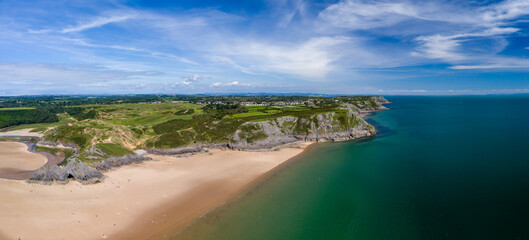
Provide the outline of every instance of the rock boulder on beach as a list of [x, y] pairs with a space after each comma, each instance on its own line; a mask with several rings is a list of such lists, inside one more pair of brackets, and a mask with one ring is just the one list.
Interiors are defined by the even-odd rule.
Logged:
[[103, 174], [99, 171], [92, 167], [91, 167], [77, 159], [73, 159], [69, 161], [66, 167], [52, 166], [44, 166], [38, 169], [31, 177], [27, 182], [36, 183], [48, 184], [57, 183], [67, 183], [70, 179], [74, 179], [78, 181], [83, 183], [87, 183], [98, 182], [103, 178]]

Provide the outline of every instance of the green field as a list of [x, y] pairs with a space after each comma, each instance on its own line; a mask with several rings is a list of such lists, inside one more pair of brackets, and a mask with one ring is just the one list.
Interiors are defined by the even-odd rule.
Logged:
[[242, 118], [258, 116], [266, 116], [273, 115], [286, 112], [291, 112], [306, 111], [311, 109], [302, 105], [289, 106], [254, 106], [246, 107], [249, 111], [245, 113], [240, 113], [228, 116], [226, 117], [231, 118]]
[[14, 108], [0, 108], [0, 111], [4, 111], [17, 110], [31, 110], [36, 108], [30, 107], [16, 107]]
[[[195, 115], [201, 114], [202, 112], [200, 105], [183, 103], [157, 103], [155, 104], [133, 104], [93, 105], [95, 106], [88, 105], [82, 107], [89, 108], [94, 107], [100, 114], [100, 118], [105, 121], [113, 124], [133, 126], [151, 126], [174, 119], [190, 119]], [[193, 109], [193, 114], [185, 114], [178, 111], [187, 110], [189, 109]]]
[[[134, 149], [157, 148], [165, 149], [192, 145], [196, 143], [227, 143], [243, 123], [270, 120], [286, 116], [293, 116], [310, 122], [316, 114], [334, 112], [338, 114], [336, 119], [346, 127], [352, 127], [345, 120], [347, 110], [342, 110], [337, 100], [330, 98], [319, 98], [311, 108], [305, 105], [259, 106], [245, 107], [228, 102], [238, 100], [256, 101], [260, 97], [228, 97], [223, 104], [204, 104], [204, 100], [200, 100], [204, 106], [192, 103], [174, 103], [170, 101], [160, 101], [160, 96], [138, 96], [131, 99], [116, 96], [96, 98], [73, 97], [62, 99], [51, 97], [46, 101], [31, 98], [25, 99], [9, 99], [0, 115], [4, 114], [6, 125], [12, 130], [33, 128], [32, 131], [44, 133], [44, 141], [72, 144], [79, 148], [79, 159], [88, 162], [111, 156], [120, 156], [131, 154]], [[360, 108], [374, 106], [373, 100], [365, 97], [352, 100], [345, 98], [339, 101], [351, 103]], [[250, 142], [265, 136], [256, 130], [246, 129], [243, 137]], [[304, 133], [310, 125], [298, 125], [295, 132]], [[219, 103], [217, 96], [205, 96], [209, 103]], [[299, 97], [287, 97], [277, 101], [304, 100]], [[43, 117], [32, 122], [32, 112], [38, 113]], [[190, 96], [191, 100], [198, 96]], [[138, 102], [126, 103], [133, 100]], [[38, 107], [32, 108], [35, 103]], [[50, 113], [53, 118], [49, 118]]]
[[[83, 160], [89, 156], [102, 157], [85, 151], [94, 147], [100, 150], [106, 156], [121, 156], [129, 154], [136, 148], [143, 148], [147, 142], [165, 148], [188, 144], [190, 140], [181, 141], [182, 136], [177, 133], [176, 138], [170, 134], [160, 134], [153, 131], [154, 126], [174, 120], [190, 120], [205, 113], [199, 105], [186, 103], [162, 103], [126, 104], [86, 105], [66, 107], [65, 110], [76, 114], [76, 118], [67, 114], [60, 114], [60, 121], [56, 123], [44, 124], [35, 124], [21, 125], [14, 128], [18, 129], [31, 128], [41, 131], [47, 129], [45, 139], [53, 142], [57, 141], [74, 144], [81, 148], [79, 157]], [[95, 112], [86, 119], [88, 112]]]

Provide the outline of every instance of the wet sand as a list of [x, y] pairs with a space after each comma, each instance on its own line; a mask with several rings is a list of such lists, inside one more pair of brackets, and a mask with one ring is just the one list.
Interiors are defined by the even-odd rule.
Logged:
[[48, 162], [48, 160], [46, 156], [37, 153], [31, 152], [27, 149], [29, 148], [27, 144], [18, 142], [0, 142], [0, 178], [19, 179], [24, 179], [30, 176], [34, 171], [42, 166]]
[[23, 181], [0, 179], [0, 239], [2, 235], [10, 239], [86, 239], [139, 239], [160, 238], [164, 232], [185, 227], [194, 220], [228, 200], [239, 193], [254, 181], [291, 158], [301, 153], [310, 144], [306, 143], [297, 148], [288, 148], [273, 152], [249, 152], [226, 150], [215, 150], [208, 154], [203, 154], [180, 158], [166, 156], [150, 155], [156, 161], [149, 161], [142, 164], [126, 166], [106, 173], [107, 177], [102, 184], [82, 185], [76, 182], [60, 185], [47, 186], [27, 183]]
[[31, 132], [32, 129], [20, 129], [22, 130], [17, 130], [2, 132], [0, 132], [0, 137], [43, 137], [43, 133]]
[[[19, 180], [24, 180], [30, 178], [35, 171], [43, 165], [48, 166], [56, 165], [57, 164], [64, 160], [64, 157], [59, 157], [47, 152], [38, 152], [32, 149], [33, 143], [17, 142], [0, 142], [0, 178]], [[43, 156], [46, 162], [42, 163]]]

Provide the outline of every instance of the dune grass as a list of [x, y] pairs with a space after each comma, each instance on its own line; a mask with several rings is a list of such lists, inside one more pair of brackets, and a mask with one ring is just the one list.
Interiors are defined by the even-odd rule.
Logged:
[[111, 156], [115, 156], [117, 157], [126, 155], [134, 153], [131, 150], [121, 145], [113, 143], [100, 143], [95, 146], [98, 148], [106, 154], [106, 155]]

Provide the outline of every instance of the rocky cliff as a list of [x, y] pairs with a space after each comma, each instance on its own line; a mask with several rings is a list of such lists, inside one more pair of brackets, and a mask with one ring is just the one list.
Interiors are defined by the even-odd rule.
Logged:
[[[388, 109], [381, 104], [390, 103], [382, 97], [371, 97], [348, 102], [344, 101], [338, 108], [328, 112], [320, 112], [316, 114], [304, 114], [296, 116], [285, 116], [262, 121], [246, 122], [239, 126], [233, 135], [227, 137], [225, 143], [205, 144], [198, 143], [190, 146], [168, 149], [146, 149], [148, 153], [154, 154], [171, 155], [191, 154], [206, 152], [210, 149], [229, 148], [239, 150], [271, 150], [292, 143], [300, 141], [320, 142], [325, 141], [343, 141], [376, 134], [377, 130], [361, 117], [364, 113]], [[138, 155], [131, 154], [121, 157], [109, 157], [93, 163], [94, 168], [74, 158], [69, 161], [66, 167], [43, 167], [36, 172], [29, 181], [42, 183], [61, 182], [66, 182], [72, 179], [87, 183], [100, 181], [103, 175], [100, 171], [129, 164], [137, 163], [151, 159]], [[96, 148], [90, 148], [87, 153], [103, 156]], [[54, 144], [45, 142], [41, 145], [51, 146]]]
[[92, 183], [100, 181], [103, 177], [102, 173], [94, 168], [89, 166], [85, 163], [82, 162], [77, 159], [71, 159], [65, 167], [53, 166], [44, 166], [38, 169], [27, 182], [35, 183], [50, 184], [55, 182], [58, 183], [66, 183], [72, 179], [76, 180], [83, 183]]
[[49, 184], [54, 183], [66, 183], [72, 180], [76, 180], [82, 183], [92, 183], [101, 181], [104, 176], [101, 171], [109, 170], [109, 169], [135, 163], [139, 163], [152, 159], [148, 157], [132, 154], [120, 157], [110, 157], [94, 163], [95, 168], [90, 166], [74, 157], [74, 158], [68, 160], [68, 163], [64, 168], [56, 165], [50, 166], [43, 166], [36, 171], [28, 181], [28, 182], [35, 183]]
[[272, 150], [281, 146], [300, 141], [322, 142], [323, 141], [343, 141], [377, 134], [376, 129], [364, 120], [361, 116], [365, 113], [384, 110], [388, 109], [381, 104], [389, 103], [384, 97], [370, 97], [361, 101], [357, 100], [349, 102], [343, 102], [338, 110], [325, 113], [314, 114], [301, 117], [286, 116], [270, 119], [263, 121], [247, 122], [241, 125], [229, 139], [226, 143], [214, 144], [197, 144], [190, 146], [168, 149], [148, 149], [148, 153], [169, 155], [192, 154], [207, 151], [208, 149], [229, 148], [239, 150]]
[[329, 141], [339, 141], [348, 140], [364, 136], [368, 136], [376, 134], [376, 130], [363, 119], [359, 116], [360, 112], [375, 111], [379, 109], [361, 111], [355, 106], [351, 106], [344, 104], [341, 111], [325, 113], [304, 117], [290, 117], [288, 116], [270, 120], [257, 122], [248, 122], [242, 125], [235, 133], [228, 144], [231, 149], [246, 150], [269, 149], [282, 145], [298, 141], [310, 141], [314, 142]]

